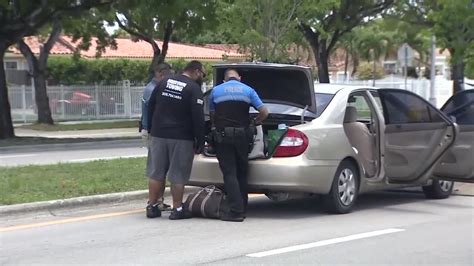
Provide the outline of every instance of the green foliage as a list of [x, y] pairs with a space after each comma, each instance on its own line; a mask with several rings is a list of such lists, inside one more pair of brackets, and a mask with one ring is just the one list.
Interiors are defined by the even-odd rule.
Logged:
[[318, 51], [317, 60], [319, 70], [318, 75], [320, 82], [329, 83], [329, 76], [328, 61], [329, 57], [339, 40], [358, 26], [366, 24], [393, 6], [395, 0], [380, 0], [376, 1], [370, 0], [306, 0], [298, 15], [299, 28], [303, 35], [314, 51]]
[[[116, 13], [115, 18], [108, 20], [110, 24], [117, 22], [121, 29], [125, 31], [135, 38], [143, 40], [149, 43], [153, 48], [153, 59], [148, 71], [151, 71], [153, 65], [164, 61], [166, 56], [167, 48], [172, 35], [175, 31], [186, 37], [197, 36], [204, 27], [211, 29], [215, 23], [215, 0], [196, 0], [192, 1], [182, 0], [165, 1], [147, 0], [116, 0], [114, 6]], [[163, 42], [161, 48], [155, 40], [160, 38]]]
[[[257, 1], [249, 0], [241, 0], [239, 1], [220, 1], [218, 7], [218, 15], [220, 23], [217, 35], [221, 38], [234, 41], [239, 44], [242, 49], [250, 54], [249, 60], [254, 60], [266, 62], [294, 63], [297, 58], [290, 58], [289, 50], [293, 44], [303, 44], [301, 37], [295, 29], [297, 25], [296, 17], [302, 5], [303, 0], [261, 0]], [[217, 37], [211, 34], [210, 37]]]
[[443, 48], [448, 49], [452, 54], [452, 62], [458, 62], [461, 60], [465, 61], [466, 58], [474, 56], [474, 10], [472, 0], [458, 0], [454, 1], [450, 0], [435, 0], [437, 5], [433, 10], [428, 13], [428, 20], [434, 24], [432, 29], [436, 36], [438, 44]]
[[[358, 79], [363, 80], [372, 80], [374, 76], [373, 73], [373, 63], [364, 62], [366, 63], [362, 63], [359, 67], [358, 74]], [[384, 74], [384, 69], [378, 64], [376, 64], [375, 73], [375, 79], [380, 79], [384, 77], [385, 73]]]
[[471, 0], [434, 0], [430, 1], [414, 0], [403, 0], [399, 1], [394, 15], [405, 21], [407, 25], [407, 29], [418, 30], [435, 35], [437, 39], [437, 46], [448, 50], [451, 54], [451, 62], [452, 66], [462, 63], [466, 63], [469, 59], [474, 57], [474, 9]]
[[[97, 83], [112, 84], [122, 80], [128, 80], [139, 83], [146, 83], [149, 79], [147, 70], [151, 61], [145, 60], [109, 59], [100, 59], [90, 60], [67, 57], [51, 57], [48, 61], [48, 71], [49, 77], [54, 83], [65, 84], [93, 84]], [[187, 63], [185, 60], [172, 60], [167, 63], [171, 64], [176, 73], [180, 73]], [[205, 81], [212, 80], [212, 63], [208, 62], [203, 62], [207, 76]]]
[[466, 77], [470, 79], [474, 79], [474, 59], [470, 59], [472, 60], [467, 61], [465, 68], [465, 73]]

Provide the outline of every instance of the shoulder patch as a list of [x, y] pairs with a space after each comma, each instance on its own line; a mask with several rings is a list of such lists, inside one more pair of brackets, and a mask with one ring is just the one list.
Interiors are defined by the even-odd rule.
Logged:
[[203, 100], [201, 99], [197, 99], [197, 104], [203, 105]]

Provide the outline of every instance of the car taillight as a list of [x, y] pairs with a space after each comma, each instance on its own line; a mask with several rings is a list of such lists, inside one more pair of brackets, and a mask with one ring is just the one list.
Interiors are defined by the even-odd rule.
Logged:
[[288, 129], [288, 130], [278, 147], [276, 149], [273, 157], [292, 157], [301, 155], [306, 149], [308, 147], [309, 141], [305, 134], [297, 130], [292, 129]]

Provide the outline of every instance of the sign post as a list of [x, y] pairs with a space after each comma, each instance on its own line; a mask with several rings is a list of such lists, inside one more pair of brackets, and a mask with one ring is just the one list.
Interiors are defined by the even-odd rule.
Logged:
[[429, 99], [432, 104], [436, 106], [437, 102], [435, 88], [436, 68], [436, 39], [434, 35], [432, 36], [431, 59], [430, 79], [430, 97]]
[[412, 66], [413, 65], [414, 51], [407, 43], [404, 43], [398, 50], [398, 60], [403, 69], [405, 80], [405, 89], [407, 89], [407, 70], [408, 66]]

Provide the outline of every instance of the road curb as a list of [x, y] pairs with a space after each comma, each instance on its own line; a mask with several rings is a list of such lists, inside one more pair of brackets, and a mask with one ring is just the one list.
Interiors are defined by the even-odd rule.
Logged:
[[12, 146], [0, 147], [0, 152], [29, 152], [59, 150], [83, 149], [88, 148], [97, 148], [120, 147], [131, 147], [136, 146], [138, 147], [143, 145], [141, 138], [133, 138], [129, 139], [106, 140], [102, 141], [89, 141], [73, 143], [42, 144], [32, 145], [16, 145]]
[[[148, 190], [141, 190], [137, 191], [114, 193], [97, 195], [55, 200], [36, 202], [20, 204], [0, 206], [0, 216], [4, 217], [8, 215], [23, 214], [42, 211], [51, 211], [68, 208], [70, 209], [97, 205], [102, 204], [109, 204], [124, 203], [136, 200], [141, 200], [146, 201], [148, 197]], [[199, 187], [186, 187], [186, 193], [193, 193], [199, 189]], [[170, 189], [166, 188], [164, 195], [165, 198], [171, 196]]]

